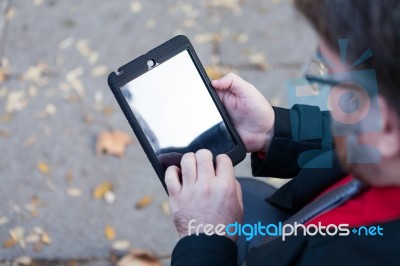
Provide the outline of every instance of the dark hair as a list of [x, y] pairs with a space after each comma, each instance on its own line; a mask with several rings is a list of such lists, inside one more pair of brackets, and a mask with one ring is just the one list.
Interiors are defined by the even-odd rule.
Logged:
[[383, 95], [397, 110], [400, 114], [400, 1], [396, 0], [294, 0], [296, 7], [311, 23], [321, 37], [333, 51], [339, 53], [338, 39], [348, 39], [347, 57], [347, 61], [351, 64], [369, 48], [373, 51], [373, 57], [360, 64], [360, 68], [371, 69], [375, 69], [377, 76], [379, 87], [379, 93]]

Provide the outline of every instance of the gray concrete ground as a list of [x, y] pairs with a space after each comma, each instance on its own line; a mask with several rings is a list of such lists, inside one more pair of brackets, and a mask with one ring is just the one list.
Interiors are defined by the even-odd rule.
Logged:
[[[95, 150], [97, 136], [103, 130], [121, 130], [131, 133], [130, 128], [107, 86], [106, 74], [157, 45], [178, 34], [185, 34], [191, 39], [203, 64], [218, 72], [223, 72], [231, 69], [257, 86], [274, 105], [286, 106], [284, 80], [299, 74], [300, 63], [315, 49], [315, 37], [306, 23], [295, 11], [290, 1], [268, 0], [263, 1], [249, 0], [152, 1], [58, 0], [0, 0], [1, 7], [10, 2], [7, 11], [1, 15], [5, 25], [0, 41], [2, 55], [9, 61], [4, 60], [0, 82], [0, 244], [0, 261], [27, 255], [34, 258], [56, 259], [91, 258], [95, 260], [89, 265], [107, 265], [111, 246], [116, 240], [128, 240], [131, 247], [149, 250], [161, 256], [170, 254], [178, 239], [170, 216], [160, 207], [167, 198], [165, 193], [139, 144], [135, 141], [121, 158], [107, 155], [97, 156]], [[93, 198], [92, 191], [103, 181], [111, 181], [116, 198], [114, 205]], [[47, 232], [52, 241], [46, 245], [34, 244], [39, 230], [36, 226]], [[237, 175], [246, 176], [252, 175], [248, 158], [236, 168]], [[153, 199], [153, 203], [142, 209], [135, 209], [136, 201], [149, 194]], [[107, 224], [115, 230], [115, 240], [108, 240], [103, 230]], [[25, 248], [21, 248], [21, 241], [13, 245], [10, 229], [16, 238], [30, 241]]]

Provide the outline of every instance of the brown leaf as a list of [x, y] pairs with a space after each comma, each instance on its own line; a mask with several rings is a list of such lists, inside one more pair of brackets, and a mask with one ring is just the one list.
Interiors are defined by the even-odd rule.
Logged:
[[42, 172], [43, 174], [47, 174], [46, 175], [50, 173], [50, 168], [48, 164], [44, 162], [41, 161], [37, 163], [37, 167], [41, 173]]
[[114, 229], [114, 228], [109, 225], [106, 225], [104, 229], [104, 233], [107, 239], [110, 240], [114, 240], [116, 237], [116, 233]]
[[73, 182], [74, 178], [73, 174], [71, 170], [68, 170], [65, 176], [65, 181], [69, 184], [71, 184]]
[[147, 195], [143, 196], [136, 204], [135, 207], [138, 209], [142, 209], [148, 206], [152, 203], [153, 199], [151, 196]]
[[0, 129], [0, 136], [4, 138], [9, 138], [11, 135], [10, 131], [6, 130]]
[[153, 254], [147, 251], [137, 249], [135, 250], [130, 251], [130, 254], [128, 254], [122, 258], [117, 262], [117, 266], [133, 266], [131, 265], [138, 266], [160, 266], [162, 265], [158, 258]]
[[50, 245], [52, 243], [51, 239], [48, 234], [47, 232], [43, 232], [41, 235], [41, 242], [46, 245]]
[[112, 190], [113, 188], [112, 184], [108, 181], [105, 181], [103, 182], [97, 186], [95, 188], [92, 195], [93, 195], [93, 198], [98, 199], [102, 199], [104, 198], [106, 193]]
[[208, 66], [204, 68], [207, 74], [211, 80], [220, 79], [224, 75], [219, 67], [213, 66]]
[[0, 83], [5, 81], [7, 80], [9, 76], [9, 72], [4, 68], [0, 68]]
[[3, 248], [10, 248], [16, 245], [17, 242], [12, 238], [9, 239], [3, 242]]
[[40, 242], [37, 242], [33, 244], [33, 248], [34, 252], [38, 253], [41, 252], [44, 246], [44, 245], [43, 243], [39, 241]]
[[105, 106], [102, 111], [103, 115], [107, 117], [112, 115], [113, 111], [113, 108], [110, 106]]
[[99, 135], [97, 139], [96, 150], [97, 154], [107, 153], [108, 154], [116, 156], [123, 156], [125, 153], [126, 146], [131, 143], [132, 143], [132, 140], [131, 135], [121, 131], [108, 132], [104, 131], [99, 134]]
[[11, 122], [12, 118], [13, 118], [12, 114], [6, 113], [8, 114], [4, 114], [0, 116], [0, 122], [3, 123], [7, 123]]

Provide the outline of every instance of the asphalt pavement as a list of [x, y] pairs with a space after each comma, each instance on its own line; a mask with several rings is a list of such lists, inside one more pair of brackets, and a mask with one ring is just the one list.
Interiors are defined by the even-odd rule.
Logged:
[[[254, 84], [274, 106], [287, 106], [285, 80], [298, 75], [302, 61], [314, 52], [316, 40], [311, 29], [292, 6], [291, 1], [281, 0], [258, 1], [254, 0], [146, 1], [67, 0], [0, 0], [2, 31], [0, 38], [0, 55], [2, 59], [0, 73], [0, 261], [12, 260], [21, 256], [46, 260], [81, 259], [80, 265], [109, 265], [111, 246], [120, 245], [143, 249], [164, 257], [163, 264], [169, 264], [168, 256], [178, 240], [166, 202], [167, 196], [108, 87], [106, 80], [108, 73], [165, 41], [178, 34], [184, 34], [191, 40], [203, 64], [211, 74], [217, 76], [232, 71]], [[99, 134], [117, 130], [126, 132], [133, 140], [119, 156], [95, 153]], [[238, 176], [252, 176], [248, 158], [235, 168]]]

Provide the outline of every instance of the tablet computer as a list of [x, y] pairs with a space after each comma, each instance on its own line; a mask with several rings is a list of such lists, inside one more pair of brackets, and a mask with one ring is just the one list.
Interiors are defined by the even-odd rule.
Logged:
[[179, 166], [181, 158], [186, 152], [195, 152], [201, 149], [209, 149], [215, 158], [218, 154], [227, 154], [235, 165], [242, 161], [246, 154], [245, 148], [218, 96], [213, 88], [207, 75], [188, 38], [180, 34], [125, 65], [109, 75], [108, 83], [131, 127], [162, 183], [165, 189], [164, 175], [167, 168], [172, 165]]

